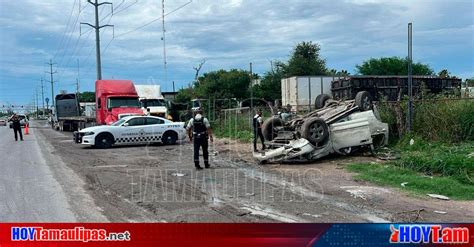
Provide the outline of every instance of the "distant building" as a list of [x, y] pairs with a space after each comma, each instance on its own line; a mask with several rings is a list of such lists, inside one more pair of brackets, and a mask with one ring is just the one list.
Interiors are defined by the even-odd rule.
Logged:
[[177, 92], [162, 92], [162, 94], [165, 100], [174, 100], [177, 94]]

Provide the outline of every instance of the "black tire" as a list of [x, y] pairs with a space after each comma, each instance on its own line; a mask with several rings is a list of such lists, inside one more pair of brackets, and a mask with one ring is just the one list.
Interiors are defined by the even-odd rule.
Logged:
[[173, 131], [168, 131], [163, 134], [162, 139], [163, 144], [168, 145], [172, 145], [176, 144], [178, 137], [177, 133]]
[[113, 145], [114, 141], [114, 138], [112, 134], [108, 133], [102, 133], [98, 135], [97, 135], [95, 139], [95, 144], [94, 146], [100, 149], [104, 149], [109, 148]]
[[321, 94], [317, 96], [315, 100], [315, 109], [320, 109], [324, 107], [327, 100], [331, 99], [331, 96], [327, 94]]
[[306, 139], [312, 144], [317, 146], [321, 146], [324, 145], [329, 135], [329, 130], [328, 126], [324, 120], [316, 117], [306, 119], [302, 126], [302, 134], [301, 132], [302, 137]]
[[284, 125], [283, 120], [277, 117], [273, 117], [264, 121], [264, 122], [262, 126], [262, 133], [266, 141], [272, 141], [277, 135], [278, 134], [276, 129], [277, 127], [281, 127]]
[[361, 91], [357, 93], [355, 99], [355, 104], [359, 107], [360, 111], [367, 111], [372, 109], [372, 103], [370, 94], [366, 91]]

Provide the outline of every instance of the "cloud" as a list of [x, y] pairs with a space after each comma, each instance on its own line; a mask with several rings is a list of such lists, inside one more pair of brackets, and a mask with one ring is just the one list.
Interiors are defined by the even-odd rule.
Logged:
[[[454, 0], [449, 3], [439, 0], [398, 1], [358, 0], [321, 1], [303, 0], [278, 1], [270, 0], [194, 0], [190, 3], [186, 0], [166, 1], [165, 13], [181, 8], [166, 17], [166, 37], [168, 69], [168, 82], [162, 87], [170, 91], [172, 79], [179, 85], [187, 85], [194, 77], [193, 67], [203, 59], [207, 60], [202, 72], [223, 68], [248, 68], [249, 62], [253, 62], [255, 72], [262, 73], [269, 69], [269, 60], [286, 60], [293, 47], [300, 41], [312, 41], [321, 44], [321, 53], [330, 68], [353, 70], [355, 65], [371, 57], [406, 55], [407, 23], [413, 21], [414, 33], [414, 59], [429, 64], [436, 70], [447, 68], [454, 74], [474, 77], [473, 2], [469, 0]], [[55, 1], [24, 0], [21, 4], [14, 1], [2, 1], [0, 10], [1, 54], [2, 69], [0, 73], [2, 84], [9, 78], [17, 77], [21, 84], [28, 84], [44, 75], [44, 63], [54, 56], [58, 66], [58, 77], [66, 85], [77, 77], [77, 58], [80, 64], [81, 78], [87, 91], [92, 89], [95, 76], [95, 36], [88, 26], [79, 27], [78, 22], [93, 22], [93, 8], [83, 0]], [[154, 0], [116, 0], [114, 15], [110, 17], [110, 6], [101, 6], [101, 24], [113, 24], [115, 29], [107, 28], [101, 29], [103, 72], [104, 77], [125, 78], [140, 81], [146, 81], [153, 77], [157, 81], [164, 81], [161, 19], [161, 2]], [[154, 20], [156, 21], [136, 31], [130, 32]], [[79, 28], [83, 35], [79, 37]]]

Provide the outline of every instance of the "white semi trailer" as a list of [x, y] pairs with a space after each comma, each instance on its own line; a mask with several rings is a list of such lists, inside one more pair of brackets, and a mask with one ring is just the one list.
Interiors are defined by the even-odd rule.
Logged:
[[150, 115], [166, 118], [168, 118], [168, 105], [161, 93], [160, 85], [134, 85], [137, 92], [141, 106], [145, 115], [150, 109]]

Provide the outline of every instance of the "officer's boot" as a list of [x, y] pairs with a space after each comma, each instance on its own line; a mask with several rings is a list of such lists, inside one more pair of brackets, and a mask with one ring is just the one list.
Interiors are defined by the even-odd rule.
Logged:
[[195, 162], [195, 168], [198, 170], [204, 169], [199, 165], [199, 162]]

